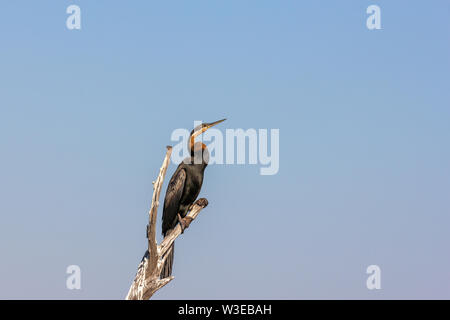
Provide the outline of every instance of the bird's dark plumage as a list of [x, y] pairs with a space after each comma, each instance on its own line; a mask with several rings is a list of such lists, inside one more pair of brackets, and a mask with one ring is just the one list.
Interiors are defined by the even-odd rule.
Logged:
[[171, 229], [176, 225], [177, 221], [177, 216], [185, 185], [186, 177], [186, 169], [181, 167], [181, 164], [175, 172], [172, 177], [168, 185], [164, 201], [164, 205], [162, 221], [162, 232], [165, 237], [167, 231]]
[[[181, 162], [170, 180], [167, 189], [164, 201], [164, 205], [162, 219], [162, 232], [164, 236], [178, 224], [178, 214], [183, 218], [187, 215], [188, 211], [198, 196], [200, 192], [203, 183], [204, 171], [208, 163], [209, 158], [209, 154], [208, 150], [204, 144], [200, 142], [194, 143], [194, 138], [209, 128], [223, 121], [221, 120], [216, 122], [208, 124], [204, 124], [197, 127], [192, 131], [189, 141], [189, 148], [192, 155]], [[161, 274], [161, 278], [165, 278], [171, 275], [172, 269], [174, 250], [173, 244], [171, 250], [168, 251], [168, 255]]]

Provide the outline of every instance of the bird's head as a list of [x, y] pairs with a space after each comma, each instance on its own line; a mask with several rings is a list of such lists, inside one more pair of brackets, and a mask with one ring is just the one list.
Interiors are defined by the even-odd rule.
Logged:
[[203, 123], [194, 128], [191, 132], [189, 140], [189, 149], [191, 153], [191, 155], [195, 158], [202, 157], [206, 163], [207, 163], [209, 159], [209, 153], [207, 148], [206, 145], [201, 142], [195, 142], [195, 138], [210, 128], [226, 120], [227, 119], [224, 119], [210, 123]]

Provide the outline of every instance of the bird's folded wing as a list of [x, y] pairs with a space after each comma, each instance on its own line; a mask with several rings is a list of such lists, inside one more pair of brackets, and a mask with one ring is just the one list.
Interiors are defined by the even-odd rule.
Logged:
[[186, 173], [185, 169], [179, 169], [172, 177], [168, 185], [164, 201], [164, 206], [162, 218], [162, 230], [163, 234], [173, 227], [174, 221], [176, 221], [177, 216], [181, 198], [183, 193], [186, 177]]

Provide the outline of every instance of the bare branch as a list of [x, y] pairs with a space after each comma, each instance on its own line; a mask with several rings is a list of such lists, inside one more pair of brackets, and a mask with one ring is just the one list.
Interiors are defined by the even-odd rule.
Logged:
[[164, 180], [167, 169], [170, 162], [170, 158], [172, 151], [172, 147], [167, 145], [167, 150], [165, 158], [161, 167], [157, 178], [153, 185], [154, 192], [153, 193], [151, 207], [149, 213], [149, 224], [147, 228], [148, 246], [150, 257], [150, 263], [149, 270], [155, 268], [158, 258], [156, 236], [156, 230], [157, 212], [159, 204], [159, 199], [161, 190]]

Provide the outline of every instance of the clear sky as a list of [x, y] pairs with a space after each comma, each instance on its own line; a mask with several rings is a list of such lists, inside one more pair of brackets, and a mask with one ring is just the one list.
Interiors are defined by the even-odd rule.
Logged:
[[[173, 129], [192, 129], [194, 120], [212, 121], [229, 118], [217, 128], [280, 129], [280, 170], [275, 176], [261, 176], [257, 165], [215, 165], [207, 168], [201, 196], [208, 198], [210, 205], [176, 242], [174, 280], [154, 297], [168, 299], [264, 298], [303, 299], [450, 298], [450, 87], [450, 1], [349, 1], [229, 0], [157, 1], [17, 0], [0, 2], [0, 298], [124, 299], [146, 246], [145, 229], [154, 180], [162, 162]], [[66, 289], [66, 267], [73, 264], [81, 266], [82, 290]], [[73, 3], [81, 7], [82, 30], [66, 29], [66, 8]], [[366, 29], [366, 8], [373, 3], [381, 6], [381, 30]], [[373, 263], [381, 267], [381, 290], [366, 289], [366, 268]], [[177, 166], [170, 166], [167, 179]]]

